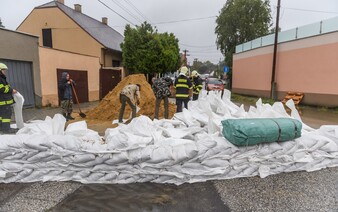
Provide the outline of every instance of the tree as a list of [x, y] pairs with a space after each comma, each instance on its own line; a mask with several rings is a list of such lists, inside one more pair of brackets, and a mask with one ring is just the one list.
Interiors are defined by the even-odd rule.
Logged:
[[235, 51], [235, 46], [257, 38], [269, 34], [269, 28], [271, 25], [271, 14], [269, 3], [270, 5], [270, 0], [227, 0], [224, 6], [221, 10], [219, 15], [216, 20], [216, 25], [215, 32], [217, 36], [216, 42], [217, 46], [225, 57], [225, 62], [227, 66], [232, 67], [232, 56]]
[[127, 25], [124, 32], [125, 39], [121, 46], [123, 57], [123, 63], [124, 65], [130, 73], [144, 73], [150, 74], [159, 73], [172, 72], [177, 70], [180, 64], [180, 56], [179, 52], [178, 39], [171, 33], [158, 33], [156, 29], [155, 31], [152, 26], [145, 21], [141, 26], [136, 26], [136, 28], [131, 28], [130, 25]]

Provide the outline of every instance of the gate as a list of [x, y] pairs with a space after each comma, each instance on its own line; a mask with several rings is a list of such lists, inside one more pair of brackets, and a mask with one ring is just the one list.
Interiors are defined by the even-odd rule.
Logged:
[[8, 83], [10, 84], [12, 88], [16, 89], [24, 98], [24, 107], [34, 107], [35, 105], [34, 84], [33, 78], [32, 63], [30, 62], [21, 61], [9, 60], [0, 59], [0, 62], [5, 63], [9, 69], [6, 74]]
[[103, 68], [101, 69], [100, 70], [100, 99], [104, 98], [109, 92], [110, 91], [114, 89], [117, 84], [121, 81], [121, 69], [119, 68]]

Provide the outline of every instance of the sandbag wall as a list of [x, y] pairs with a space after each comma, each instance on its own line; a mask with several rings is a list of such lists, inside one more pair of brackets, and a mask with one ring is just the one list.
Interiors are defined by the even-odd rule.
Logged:
[[258, 103], [257, 107], [247, 112], [225, 99], [221, 99], [217, 96], [210, 95], [202, 97], [199, 101], [190, 103], [190, 109], [177, 114], [173, 120], [151, 120], [145, 116], [141, 116], [135, 119], [129, 124], [106, 130], [106, 134], [103, 139], [95, 132], [87, 128], [85, 122], [79, 122], [69, 125], [66, 131], [62, 131], [62, 116], [56, 115], [52, 120], [51, 118], [25, 126], [17, 135], [6, 135], [0, 137], [0, 182], [8, 183], [14, 182], [57, 181], [76, 181], [84, 183], [126, 183], [143, 182], [172, 183], [177, 184], [199, 182], [210, 180], [255, 176], [265, 177], [272, 174], [304, 170], [313, 171], [328, 167], [338, 166], [338, 126], [325, 126], [316, 130], [304, 127], [301, 138], [280, 143], [277, 142], [252, 146], [236, 147], [226, 140], [221, 133], [221, 121], [227, 118], [264, 117], [285, 117], [279, 105], [270, 106]]

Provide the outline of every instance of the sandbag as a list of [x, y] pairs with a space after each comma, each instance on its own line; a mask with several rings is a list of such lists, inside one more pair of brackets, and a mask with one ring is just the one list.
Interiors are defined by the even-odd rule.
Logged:
[[275, 142], [288, 141], [292, 140], [301, 136], [301, 132], [302, 126], [301, 122], [295, 119], [287, 118], [256, 118], [254, 119], [228, 119], [222, 121], [223, 128], [222, 132], [224, 137], [229, 141], [235, 145], [240, 146], [244, 146], [255, 145], [260, 143]]

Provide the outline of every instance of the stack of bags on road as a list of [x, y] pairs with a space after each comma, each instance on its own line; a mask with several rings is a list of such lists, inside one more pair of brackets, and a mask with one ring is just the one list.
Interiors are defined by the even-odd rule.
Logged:
[[[71, 124], [63, 131], [65, 121], [61, 115], [55, 115], [53, 119], [48, 117], [44, 120], [28, 124], [15, 135], [2, 136], [0, 144], [0, 182], [70, 181], [78, 181], [84, 183], [126, 183], [143, 182], [172, 183], [177, 184], [199, 182], [211, 180], [256, 176], [264, 177], [284, 172], [303, 171], [315, 171], [324, 168], [338, 166], [338, 126], [323, 126], [319, 129], [313, 129], [303, 124], [301, 137], [290, 141], [269, 143], [239, 147], [232, 145], [222, 134], [222, 120], [244, 118], [267, 118], [290, 117], [285, 111], [281, 103], [276, 103], [272, 106], [258, 101], [256, 107], [252, 107], [247, 111], [231, 102], [228, 98], [224, 98], [212, 93], [208, 95], [202, 93], [198, 101], [191, 102], [188, 110], [176, 114], [172, 120], [152, 120], [146, 116], [141, 116], [134, 119], [127, 125], [123, 124], [115, 128], [107, 129], [104, 137], [100, 137], [96, 132], [88, 129], [85, 121], [76, 122]], [[292, 102], [287, 102], [292, 111], [292, 117], [301, 120]]]

